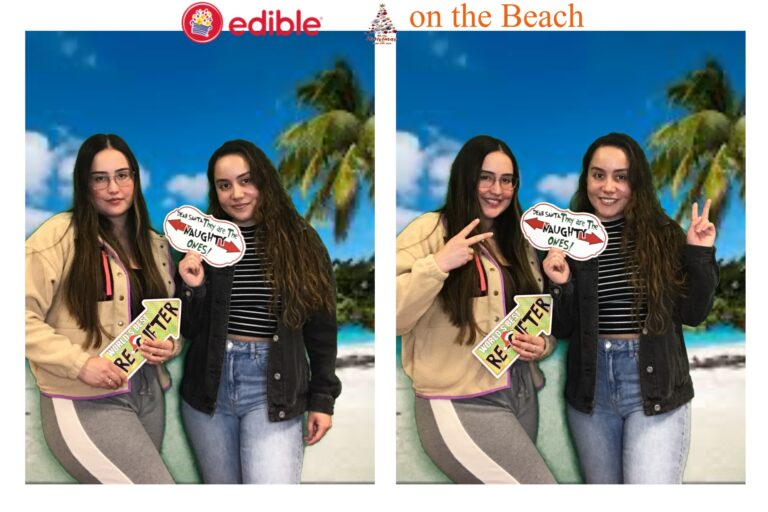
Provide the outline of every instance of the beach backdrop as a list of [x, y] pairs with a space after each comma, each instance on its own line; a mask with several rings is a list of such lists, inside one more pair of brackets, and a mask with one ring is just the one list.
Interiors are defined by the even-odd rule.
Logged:
[[[372, 482], [374, 478], [373, 416], [374, 268], [373, 183], [374, 177], [373, 46], [361, 33], [324, 31], [311, 38], [237, 38], [226, 32], [209, 45], [191, 43], [181, 31], [163, 32], [26, 32], [26, 138], [25, 224], [27, 236], [48, 217], [71, 207], [73, 162], [81, 141], [95, 133], [116, 133], [125, 139], [139, 160], [144, 194], [154, 229], [161, 229], [166, 212], [185, 203], [207, 209], [207, 162], [213, 151], [228, 139], [245, 138], [263, 149], [278, 168], [298, 210], [312, 221], [333, 259], [337, 288], [337, 316], [340, 324], [338, 370], [343, 389], [336, 405], [333, 428], [320, 443], [306, 450], [303, 482]], [[27, 367], [25, 386], [26, 434], [26, 481], [30, 483], [73, 482], [50, 454], [41, 433], [38, 390]], [[200, 481], [179, 419], [178, 384], [181, 377], [182, 356], [168, 363], [176, 384], [166, 395], [166, 429], [162, 454], [177, 482], [192, 483]], [[309, 167], [312, 160], [323, 163]]]
[[[640, 142], [652, 163], [656, 189], [667, 213], [687, 228], [691, 202], [713, 199], [712, 219], [717, 225], [716, 255], [722, 276], [712, 311], [704, 324], [685, 333], [695, 394], [692, 404], [691, 447], [684, 482], [745, 482], [745, 382], [746, 348], [745, 267], [746, 116], [744, 32], [418, 32], [398, 33], [397, 76], [397, 231], [423, 212], [435, 210], [443, 204], [451, 163], [462, 144], [473, 135], [486, 134], [505, 140], [517, 157], [520, 175], [519, 199], [523, 210], [542, 200], [566, 209], [576, 188], [583, 153], [594, 139], [612, 131], [625, 132]], [[555, 353], [540, 363], [548, 382], [539, 395], [539, 448], [560, 483], [582, 482], [565, 422], [563, 393], [566, 341], [561, 341]], [[411, 384], [397, 360], [397, 482], [448, 482], [424, 453], [415, 430]]]

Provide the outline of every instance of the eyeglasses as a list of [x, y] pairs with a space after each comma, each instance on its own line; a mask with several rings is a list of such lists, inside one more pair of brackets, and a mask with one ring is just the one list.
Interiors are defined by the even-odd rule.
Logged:
[[492, 188], [498, 180], [501, 189], [505, 191], [510, 191], [515, 188], [517, 181], [515, 175], [511, 174], [504, 174], [497, 177], [494, 173], [486, 171], [481, 171], [478, 180], [478, 188], [484, 190]]
[[110, 182], [114, 179], [115, 183], [121, 188], [129, 185], [133, 180], [133, 171], [127, 169], [123, 169], [116, 172], [114, 176], [110, 176], [106, 173], [98, 172], [90, 174], [89, 180], [91, 188], [95, 190], [103, 190], [109, 187]]

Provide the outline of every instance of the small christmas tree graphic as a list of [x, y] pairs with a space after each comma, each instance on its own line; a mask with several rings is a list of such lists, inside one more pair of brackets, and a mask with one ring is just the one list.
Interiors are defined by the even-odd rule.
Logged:
[[391, 40], [394, 40], [394, 35], [397, 31], [387, 13], [385, 4], [380, 4], [379, 12], [374, 20], [372, 20], [370, 28], [366, 33], [369, 37], [371, 39], [377, 42], [384, 42], [388, 44]]

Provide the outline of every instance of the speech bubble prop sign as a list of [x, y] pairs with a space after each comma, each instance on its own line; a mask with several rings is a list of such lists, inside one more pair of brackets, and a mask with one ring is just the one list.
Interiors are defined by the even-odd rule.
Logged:
[[242, 234], [238, 226], [231, 222], [219, 220], [212, 216], [203, 213], [193, 206], [185, 205], [170, 212], [166, 215], [163, 226], [166, 236], [173, 247], [180, 252], [196, 251], [211, 265], [215, 267], [225, 267], [233, 265], [240, 261], [244, 255], [245, 245]]
[[479, 344], [474, 347], [473, 353], [495, 378], [499, 378], [520, 355], [511, 346], [512, 334], [521, 333], [536, 335], [551, 334], [553, 298], [547, 294], [538, 295], [518, 295], [514, 297], [516, 305]]
[[178, 339], [181, 313], [181, 299], [147, 299], [142, 301], [145, 308], [123, 332], [119, 335], [100, 353], [100, 357], [104, 358], [113, 363], [130, 378], [141, 368], [146, 361], [139, 349], [144, 339], [167, 340], [170, 336]]
[[574, 259], [583, 261], [596, 257], [604, 251], [607, 246], [608, 237], [605, 228], [596, 216], [586, 213], [577, 213], [567, 209], [563, 210], [549, 203], [540, 202], [524, 212], [520, 222], [524, 237], [537, 249], [547, 250], [551, 248], [561, 249]]

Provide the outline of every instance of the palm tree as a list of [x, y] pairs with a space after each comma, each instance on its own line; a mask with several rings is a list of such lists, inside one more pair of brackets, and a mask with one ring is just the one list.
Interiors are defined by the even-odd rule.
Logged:
[[278, 167], [284, 183], [287, 187], [299, 186], [304, 197], [312, 187], [317, 186], [305, 216], [308, 220], [325, 218], [334, 210], [334, 233], [337, 241], [345, 239], [357, 204], [359, 189], [367, 185], [369, 198], [374, 199], [374, 123], [373, 100], [365, 97], [349, 65], [339, 58], [332, 69], [320, 72], [307, 82], [298, 87], [296, 92], [298, 104], [316, 109], [319, 113], [310, 119], [295, 124], [278, 136], [278, 148], [284, 153]]
[[669, 186], [675, 197], [683, 185], [691, 185], [676, 214], [676, 220], [680, 221], [689, 215], [692, 202], [703, 197], [712, 199], [710, 218], [717, 225], [725, 209], [731, 189], [738, 183], [740, 196], [743, 201], [745, 194], [745, 100], [736, 98], [728, 83], [721, 66], [715, 60], [709, 59], [704, 68], [690, 72], [686, 77], [670, 86], [666, 92], [672, 105], [688, 110], [686, 117], [666, 124], [651, 135], [649, 143], [653, 156], [651, 165], [657, 190]]

